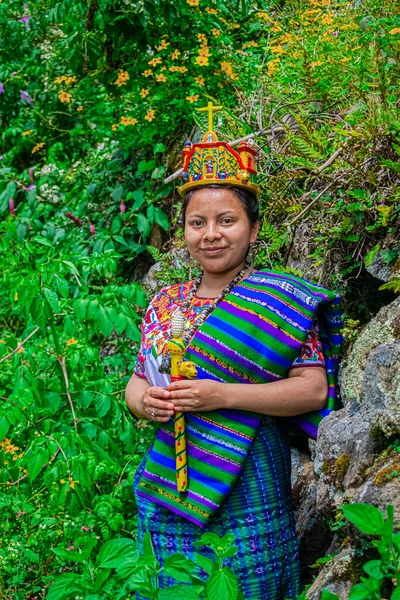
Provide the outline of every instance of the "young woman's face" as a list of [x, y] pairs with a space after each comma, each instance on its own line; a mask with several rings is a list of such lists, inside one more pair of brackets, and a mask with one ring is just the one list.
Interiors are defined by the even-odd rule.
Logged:
[[187, 206], [185, 224], [185, 238], [189, 252], [201, 265], [205, 273], [216, 274], [225, 274], [234, 270], [239, 270], [244, 264], [249, 245], [256, 240], [258, 231], [258, 224], [252, 225], [240, 201], [232, 191], [221, 186], [220, 188], [199, 188], [192, 196]]

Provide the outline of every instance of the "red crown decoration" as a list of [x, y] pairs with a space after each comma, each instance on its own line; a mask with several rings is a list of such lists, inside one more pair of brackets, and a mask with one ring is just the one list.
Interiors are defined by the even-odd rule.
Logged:
[[250, 143], [242, 142], [236, 151], [226, 142], [218, 140], [217, 136], [213, 129], [213, 117], [215, 112], [222, 110], [222, 106], [215, 106], [210, 101], [206, 107], [197, 110], [208, 113], [208, 130], [204, 135], [201, 143], [193, 144], [188, 140], [185, 144], [183, 151], [183, 170], [181, 176], [184, 182], [178, 189], [179, 194], [183, 197], [187, 192], [199, 186], [212, 185], [229, 185], [247, 189], [257, 196], [260, 190], [257, 181], [257, 172], [255, 168], [254, 159], [257, 153]]

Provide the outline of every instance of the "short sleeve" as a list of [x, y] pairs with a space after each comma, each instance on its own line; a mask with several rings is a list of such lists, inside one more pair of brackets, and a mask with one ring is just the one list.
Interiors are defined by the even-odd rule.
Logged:
[[314, 322], [310, 331], [308, 337], [302, 347], [299, 355], [292, 364], [292, 368], [301, 367], [311, 367], [315, 366], [322, 367], [326, 367], [322, 346], [319, 334], [319, 327], [317, 321]]
[[142, 378], [146, 379], [145, 360], [146, 338], [146, 331], [148, 323], [151, 322], [151, 316], [152, 308], [151, 303], [147, 310], [141, 326], [141, 341], [133, 371], [134, 374]]

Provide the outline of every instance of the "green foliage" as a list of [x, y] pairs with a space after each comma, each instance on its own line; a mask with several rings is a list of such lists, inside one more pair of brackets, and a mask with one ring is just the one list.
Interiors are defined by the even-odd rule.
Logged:
[[[67, 600], [81, 594], [86, 597], [93, 593], [97, 599], [123, 600], [137, 591], [146, 598], [154, 600], [221, 600], [242, 600], [243, 596], [238, 590], [237, 578], [229, 568], [223, 566], [223, 559], [236, 553], [237, 548], [232, 546], [233, 536], [229, 534], [222, 538], [209, 534], [203, 535], [197, 545], [210, 548], [216, 553], [217, 560], [214, 561], [197, 552], [195, 562], [186, 558], [181, 554], [170, 554], [161, 568], [155, 556], [150, 535], [147, 531], [144, 538], [144, 553], [140, 557], [131, 538], [119, 538], [104, 542], [98, 550], [96, 537], [89, 537], [79, 551], [74, 551], [73, 547], [67, 549], [60, 547], [52, 549], [61, 564], [77, 563], [80, 572], [65, 573], [58, 576], [50, 586], [46, 598], [50, 600]], [[159, 588], [159, 576], [162, 571], [177, 582], [163, 589]], [[206, 580], [200, 579], [198, 575], [201, 568], [207, 575]]]
[[[346, 519], [356, 526], [362, 534], [379, 536], [379, 540], [373, 540], [372, 544], [377, 548], [380, 558], [375, 560], [370, 560], [362, 566], [367, 576], [361, 577], [361, 582], [352, 586], [349, 596], [349, 600], [380, 600], [382, 596], [382, 587], [385, 582], [393, 586], [389, 600], [398, 600], [400, 589], [400, 532], [394, 527], [394, 507], [390, 505], [386, 507], [387, 517], [376, 507], [363, 503], [359, 504], [348, 504], [342, 505], [341, 509]], [[323, 590], [321, 597], [327, 600], [339, 600], [339, 596], [327, 590]]]
[[[400, 187], [398, 167], [400, 119], [398, 114], [399, 38], [400, 19], [395, 1], [362, 0], [356, 3], [292, 0], [286, 3], [191, 0], [137, 2], [41, 0], [27, 4], [18, 0], [0, 3], [0, 157], [1, 272], [0, 409], [0, 596], [43, 597], [57, 574], [51, 593], [56, 598], [78, 578], [79, 596], [117, 598], [121, 566], [110, 557], [121, 542], [130, 548], [136, 530], [136, 510], [131, 489], [135, 469], [151, 439], [153, 428], [132, 421], [123, 402], [123, 391], [132, 371], [146, 298], [138, 283], [152, 261], [160, 261], [159, 285], [195, 277], [196, 269], [182, 252], [182, 233], [176, 218], [180, 204], [173, 182], [165, 184], [163, 179], [179, 166], [182, 144], [189, 135], [196, 141], [206, 122], [196, 109], [212, 99], [225, 107], [215, 122], [220, 137], [228, 141], [254, 132], [260, 152], [259, 170], [266, 184], [260, 200], [263, 220], [255, 262], [257, 267], [285, 266], [296, 228], [307, 219], [314, 235], [313, 266], [323, 266], [338, 285], [350, 285], [360, 269], [371, 265], [379, 252], [390, 267], [396, 264]], [[235, 594], [236, 582], [218, 554], [216, 571], [210, 572], [206, 592], [211, 597]], [[383, 288], [399, 291], [396, 274]], [[176, 238], [171, 243], [166, 233], [171, 223]], [[178, 560], [167, 568], [183, 571]], [[182, 580], [172, 592], [178, 599]], [[350, 340], [356, 327], [349, 321]]]

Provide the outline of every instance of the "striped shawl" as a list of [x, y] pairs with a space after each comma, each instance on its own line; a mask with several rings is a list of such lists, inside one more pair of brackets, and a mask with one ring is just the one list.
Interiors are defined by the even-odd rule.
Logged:
[[[340, 300], [335, 294], [321, 287], [291, 275], [274, 271], [257, 271], [237, 285], [218, 305], [195, 334], [185, 355], [186, 359], [194, 361], [197, 367], [199, 379], [212, 379], [220, 382], [249, 384], [274, 382], [286, 377], [294, 360], [298, 356], [314, 321], [318, 317], [327, 370], [329, 393], [326, 409], [297, 417], [298, 424], [309, 434], [316, 438], [319, 421], [335, 407], [335, 385], [341, 340], [341, 319]], [[169, 509], [201, 527], [205, 526], [209, 518], [216, 512], [238, 477], [264, 416], [250, 411], [225, 409], [209, 412], [188, 413], [186, 417], [189, 487], [188, 492], [178, 493], [176, 487], [173, 422], [162, 424], [146, 460], [145, 468], [140, 480], [137, 494]]]

